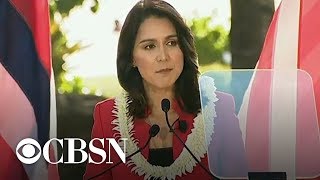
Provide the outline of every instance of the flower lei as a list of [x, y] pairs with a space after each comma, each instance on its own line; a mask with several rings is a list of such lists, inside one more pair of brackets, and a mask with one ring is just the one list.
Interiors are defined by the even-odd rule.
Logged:
[[[216, 89], [212, 78], [204, 76], [200, 78], [201, 96], [207, 98], [208, 102], [204, 103], [202, 100], [203, 116], [199, 112], [193, 123], [194, 127], [189, 134], [185, 143], [190, 149], [198, 160], [204, 157], [206, 153], [208, 145], [211, 141], [214, 130], [214, 118], [216, 117], [215, 106], [214, 102], [218, 100], [215, 93]], [[182, 174], [191, 173], [196, 165], [196, 161], [192, 157], [184, 147], [179, 157], [170, 165], [166, 167], [151, 165], [144, 157], [141, 153], [134, 155], [127, 163], [127, 167], [132, 167], [131, 172], [135, 172], [140, 176], [144, 175], [144, 179], [149, 179], [152, 177], [163, 179], [174, 179], [178, 174], [181, 178]], [[111, 122], [116, 126], [112, 129], [116, 131], [115, 137], [127, 138], [126, 147], [127, 155], [132, 153], [138, 150], [138, 141], [133, 136], [134, 133], [133, 128], [134, 126], [133, 117], [127, 117], [127, 92], [122, 92], [115, 100], [115, 108], [112, 112], [116, 118]], [[120, 146], [123, 146], [123, 141], [119, 141]]]

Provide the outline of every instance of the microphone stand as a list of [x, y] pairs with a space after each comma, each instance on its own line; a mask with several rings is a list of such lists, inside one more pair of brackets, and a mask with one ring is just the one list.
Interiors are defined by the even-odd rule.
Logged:
[[206, 173], [212, 177], [214, 179], [215, 179], [219, 180], [220, 179], [215, 176], [205, 167], [204, 166], [195, 156], [191, 151], [186, 145], [181, 138], [177, 135], [175, 131], [170, 124], [168, 118], [168, 112], [170, 108], [170, 100], [166, 99], [161, 100], [163, 101], [165, 100], [169, 101], [169, 102], [164, 103], [162, 102], [161, 105], [162, 106], [163, 106], [165, 103], [168, 107], [164, 108], [162, 107], [162, 108], [163, 112], [164, 110], [166, 122], [168, 127], [169, 127], [171, 133], [172, 132], [183, 145], [186, 149], [196, 162], [200, 165], [202, 169], [206, 171]]
[[[130, 158], [140, 152], [147, 147], [147, 146], [150, 142], [151, 138], [157, 135], [160, 129], [161, 128], [157, 125], [154, 125], [150, 128], [149, 133], [149, 137], [147, 141], [142, 148], [140, 148], [136, 151], [130, 155], [126, 157], [126, 160]], [[111, 170], [121, 164], [122, 161], [118, 161], [118, 162], [107, 169], [96, 175], [92, 177], [88, 178], [88, 180], [90, 180], [98, 177]]]

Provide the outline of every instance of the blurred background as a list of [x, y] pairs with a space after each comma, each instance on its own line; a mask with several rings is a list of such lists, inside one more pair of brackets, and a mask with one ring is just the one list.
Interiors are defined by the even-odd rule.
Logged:
[[[121, 89], [118, 83], [116, 72], [116, 53], [119, 34], [126, 15], [137, 0], [50, 0], [50, 10], [53, 66], [55, 75], [57, 94], [58, 130], [58, 138], [77, 137], [89, 141], [93, 120], [92, 116], [94, 105], [99, 101], [117, 95]], [[193, 32], [199, 57], [200, 71], [234, 69], [253, 69], [259, 57], [267, 30], [275, 9], [279, 6], [280, 0], [204, 0], [198, 1], [166, 0], [180, 12]], [[85, 169], [85, 163], [77, 165], [59, 164], [60, 179], [81, 179]], [[67, 148], [60, 149], [58, 153], [67, 156]]]

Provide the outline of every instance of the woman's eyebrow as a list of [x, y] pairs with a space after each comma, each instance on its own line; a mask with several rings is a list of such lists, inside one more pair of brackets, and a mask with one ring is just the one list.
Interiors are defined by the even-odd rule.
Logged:
[[139, 44], [146, 42], [153, 42], [157, 40], [151, 38], [149, 39], [144, 39], [139, 42]]
[[175, 34], [171, 35], [170, 35], [166, 37], [166, 39], [175, 38], [177, 38], [177, 35]]
[[[147, 38], [149, 39], [144, 39], [139, 42], [138, 44], [140, 44], [146, 42], [153, 42], [157, 40], [153, 38]], [[176, 38], [177, 38], [177, 35], [175, 34], [171, 34], [173, 35], [169, 35], [165, 37], [165, 39]]]

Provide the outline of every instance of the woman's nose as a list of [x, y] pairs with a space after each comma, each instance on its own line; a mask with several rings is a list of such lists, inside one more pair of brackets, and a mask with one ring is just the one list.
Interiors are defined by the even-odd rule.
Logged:
[[165, 47], [163, 47], [163, 46], [159, 48], [159, 50], [158, 54], [156, 58], [157, 61], [166, 61], [167, 59], [167, 53]]

